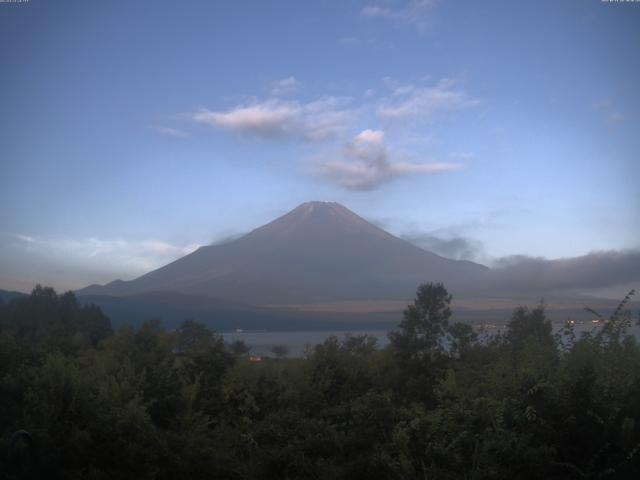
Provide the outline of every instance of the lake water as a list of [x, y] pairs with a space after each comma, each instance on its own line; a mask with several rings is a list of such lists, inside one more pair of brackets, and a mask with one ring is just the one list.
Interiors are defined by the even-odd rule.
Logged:
[[[260, 356], [273, 356], [271, 349], [276, 346], [283, 346], [288, 348], [288, 357], [299, 357], [303, 356], [307, 348], [322, 343], [331, 336], [335, 336], [342, 340], [348, 335], [356, 336], [367, 335], [376, 338], [378, 348], [386, 346], [389, 342], [387, 335], [390, 330], [366, 330], [344, 331], [327, 330], [323, 331], [249, 331], [221, 333], [226, 342], [241, 340], [251, 349], [250, 354]], [[594, 325], [585, 323], [575, 325], [576, 337], [579, 337], [581, 332], [586, 332], [595, 329]], [[504, 326], [492, 325], [487, 327], [488, 333], [496, 333], [500, 330], [504, 330]], [[635, 326], [628, 330], [640, 340], [640, 327]], [[554, 332], [564, 326], [559, 324], [554, 324]]]

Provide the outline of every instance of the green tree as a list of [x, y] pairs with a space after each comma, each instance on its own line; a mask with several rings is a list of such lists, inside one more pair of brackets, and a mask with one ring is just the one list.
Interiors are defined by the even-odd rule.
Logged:
[[204, 324], [193, 320], [184, 320], [177, 331], [178, 335], [177, 342], [177, 351], [182, 354], [186, 354], [194, 352], [200, 352], [211, 347], [215, 339], [212, 331], [207, 328]]
[[428, 283], [419, 286], [416, 295], [413, 305], [409, 305], [404, 312], [404, 318], [399, 325], [400, 331], [391, 332], [389, 336], [391, 343], [399, 352], [410, 357], [423, 356], [435, 350], [441, 350], [444, 345], [444, 341], [448, 326], [448, 321], [451, 315], [450, 304], [452, 297], [442, 283]]
[[522, 347], [525, 343], [532, 342], [541, 345], [545, 345], [549, 346], [555, 343], [552, 333], [552, 326], [550, 321], [546, 317], [544, 305], [545, 304], [541, 303], [531, 311], [526, 307], [519, 307], [514, 311], [510, 321], [507, 325], [506, 340], [512, 345], [516, 347]]
[[474, 331], [472, 326], [464, 323], [456, 322], [449, 327], [448, 331], [450, 338], [450, 350], [453, 355], [460, 358], [466, 355], [477, 341], [478, 336]]
[[400, 331], [389, 332], [390, 346], [399, 367], [399, 371], [395, 378], [394, 390], [400, 393], [405, 397], [419, 399], [424, 401], [433, 402], [433, 389], [437, 380], [441, 377], [446, 368], [447, 357], [445, 347], [449, 319], [451, 315], [450, 304], [452, 297], [441, 283], [427, 283], [418, 287], [414, 303], [408, 306], [404, 313], [404, 317], [399, 325]]
[[248, 355], [251, 349], [243, 340], [237, 339], [228, 344], [228, 348], [232, 355], [239, 357]]

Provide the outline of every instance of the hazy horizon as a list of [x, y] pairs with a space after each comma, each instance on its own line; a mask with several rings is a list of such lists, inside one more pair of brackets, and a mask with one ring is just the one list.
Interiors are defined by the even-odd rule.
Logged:
[[[580, 257], [550, 260], [539, 257], [514, 256], [496, 259], [488, 270], [466, 262], [436, 261], [427, 248], [422, 254], [408, 245], [419, 246], [411, 238], [396, 238], [337, 202], [311, 201], [300, 205], [286, 214], [243, 235], [212, 244], [209, 249], [197, 249], [135, 279], [109, 279], [104, 286], [82, 285], [79, 294], [124, 296], [162, 291], [166, 301], [176, 293], [210, 297], [255, 305], [284, 306], [288, 308], [324, 311], [351, 311], [351, 303], [357, 311], [389, 311], [389, 299], [396, 299], [392, 311], [400, 311], [417, 284], [427, 281], [443, 281], [459, 296], [457, 304], [482, 310], [488, 306], [481, 299], [493, 299], [491, 304], [527, 302], [546, 296], [562, 302], [588, 295], [620, 299], [635, 287], [640, 277], [640, 252], [634, 250], [593, 252]], [[285, 276], [280, 270], [286, 264]]]

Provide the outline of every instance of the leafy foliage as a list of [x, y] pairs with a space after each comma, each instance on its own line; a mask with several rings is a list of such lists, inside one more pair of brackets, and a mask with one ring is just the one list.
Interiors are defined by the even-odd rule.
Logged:
[[468, 324], [449, 323], [451, 296], [442, 284], [421, 285], [396, 332], [390, 333], [390, 346], [380, 349], [370, 336], [332, 337], [310, 349], [304, 358], [289, 358], [285, 349], [273, 349], [278, 358], [252, 362], [244, 344], [226, 345], [221, 337], [195, 321], [186, 320], [176, 331], [166, 331], [159, 322], [148, 322], [136, 330], [126, 327], [114, 332], [99, 308], [80, 306], [71, 292], [59, 296], [51, 289], [37, 286], [29, 297], [0, 305], [0, 478], [100, 479], [104, 478], [329, 479], [390, 478], [405, 479], [602, 478], [636, 478], [640, 470], [640, 345], [628, 332], [632, 318], [625, 308], [628, 298], [592, 332], [579, 336], [570, 325], [555, 338], [543, 307], [515, 309], [504, 334], [482, 339]]

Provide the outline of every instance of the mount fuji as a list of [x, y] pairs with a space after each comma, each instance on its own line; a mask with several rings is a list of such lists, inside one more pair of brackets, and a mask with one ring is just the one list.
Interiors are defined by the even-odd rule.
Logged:
[[472, 262], [447, 259], [394, 236], [369, 222], [338, 203], [313, 201], [302, 204], [288, 213], [238, 239], [224, 244], [205, 246], [169, 264], [130, 281], [117, 280], [103, 286], [93, 285], [79, 291], [79, 295], [131, 296], [159, 292], [171, 292], [258, 306], [315, 305], [325, 303], [341, 302], [405, 300], [410, 299], [420, 283], [440, 280], [453, 292], [463, 292], [482, 279], [489, 268]]

